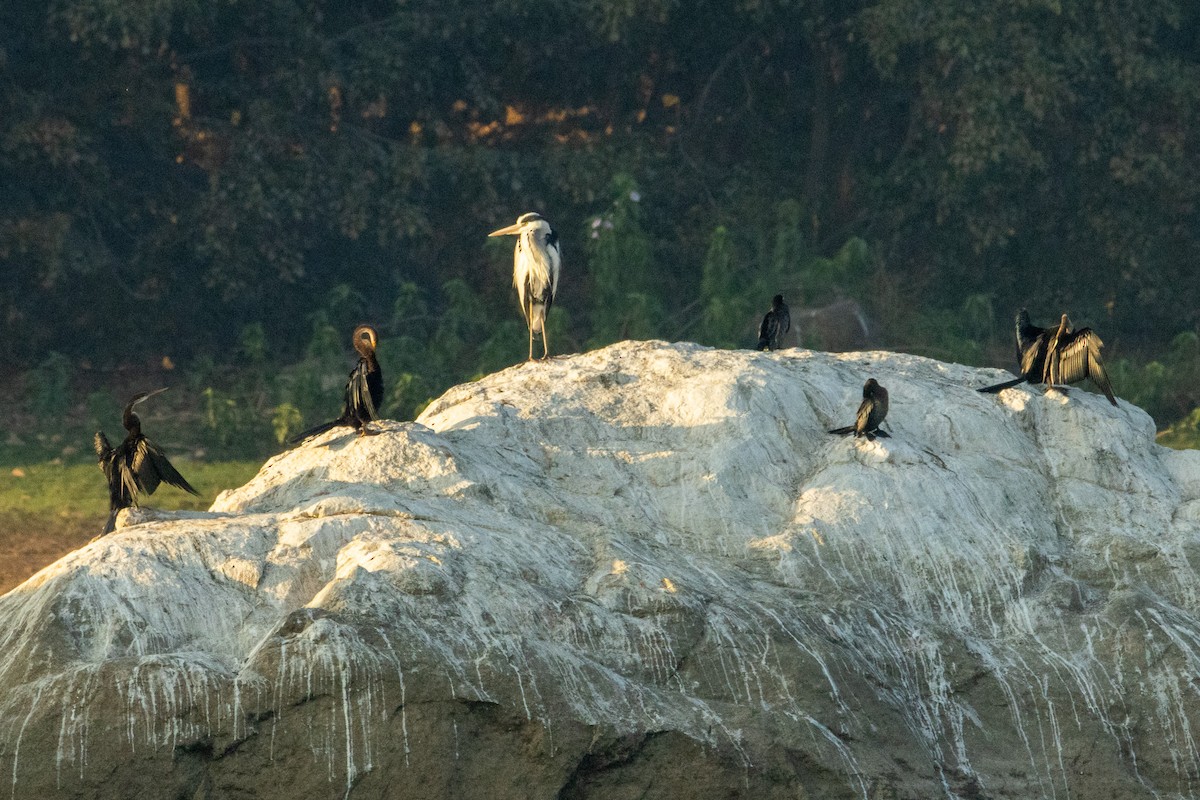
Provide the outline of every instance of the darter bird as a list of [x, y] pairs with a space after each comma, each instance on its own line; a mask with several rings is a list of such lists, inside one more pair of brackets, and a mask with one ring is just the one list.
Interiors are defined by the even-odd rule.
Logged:
[[879, 428], [886, 417], [889, 406], [888, 391], [873, 378], [869, 378], [863, 386], [863, 399], [857, 411], [856, 422], [852, 425], [830, 430], [829, 434], [847, 435], [853, 433], [855, 437], [865, 436], [871, 441], [876, 436], [889, 437], [888, 433]]
[[758, 343], [756, 349], [760, 351], [768, 350], [778, 350], [782, 336], [790, 330], [791, 324], [789, 308], [781, 294], [772, 298], [772, 307], [765, 315], [760, 326]]
[[979, 389], [980, 392], [995, 393], [1025, 382], [1058, 386], [1090, 378], [1114, 406], [1118, 405], [1099, 353], [1104, 343], [1089, 327], [1072, 332], [1067, 315], [1063, 314], [1056, 328], [1043, 328], [1032, 325], [1027, 311], [1023, 308], [1016, 317], [1017, 356], [1020, 367], [1020, 377], [1015, 379]]
[[1103, 345], [1102, 339], [1089, 328], [1072, 331], [1067, 314], [1063, 314], [1058, 327], [1052, 334], [1048, 344], [1043, 382], [1060, 389], [1066, 384], [1075, 383], [1089, 377], [1104, 394], [1113, 406], [1118, 406], [1100, 356], [1100, 351]]
[[514, 259], [513, 283], [517, 291], [522, 312], [529, 329], [529, 343], [528, 360], [533, 360], [533, 342], [535, 334], [541, 335], [543, 343], [543, 359], [548, 358], [548, 341], [545, 320], [555, 298], [561, 267], [561, 256], [558, 235], [541, 215], [530, 211], [520, 216], [514, 224], [492, 232], [488, 236], [517, 235]]
[[352, 426], [361, 436], [372, 434], [366, 425], [369, 421], [378, 419], [378, 409], [382, 403], [384, 387], [381, 369], [376, 356], [378, 337], [377, 331], [369, 325], [360, 325], [353, 331], [352, 344], [359, 356], [359, 360], [349, 376], [345, 389], [343, 410], [338, 418], [303, 431], [289, 439], [289, 443], [296, 443], [339, 426]]
[[95, 434], [94, 445], [100, 467], [107, 480], [110, 497], [110, 512], [103, 534], [114, 531], [116, 518], [120, 509], [137, 506], [139, 494], [152, 495], [162, 481], [195, 495], [200, 495], [170, 463], [159, 447], [142, 434], [140, 418], [133, 410], [134, 406], [167, 389], [162, 389], [136, 394], [126, 406], [123, 415], [123, 425], [127, 432], [126, 438], [115, 449], [102, 431]]

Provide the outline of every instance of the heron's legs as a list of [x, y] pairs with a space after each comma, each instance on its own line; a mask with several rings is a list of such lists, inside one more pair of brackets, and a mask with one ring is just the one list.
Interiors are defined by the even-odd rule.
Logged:
[[548, 335], [546, 321], [546, 316], [544, 313], [542, 320], [543, 353], [542, 359], [544, 360], [548, 358]]
[[529, 332], [529, 340], [528, 361], [532, 361], [533, 343], [534, 336], [532, 314], [532, 301], [530, 300], [527, 304], [525, 311]]

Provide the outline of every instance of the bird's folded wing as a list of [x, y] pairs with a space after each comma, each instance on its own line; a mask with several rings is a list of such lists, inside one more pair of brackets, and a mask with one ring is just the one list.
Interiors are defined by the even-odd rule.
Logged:
[[368, 368], [365, 362], [360, 362], [350, 374], [347, 389], [347, 400], [353, 415], [360, 419], [364, 417], [373, 420], [378, 418], [377, 410], [372, 399], [368, 379]]
[[771, 337], [771, 331], [773, 320], [773, 314], [769, 312], [763, 317], [759, 330], [759, 337], [760, 341], [764, 340], [769, 341]]
[[865, 432], [871, 429], [871, 415], [875, 405], [872, 400], [866, 399], [860, 404], [856, 414], [856, 423], [855, 427], [858, 432]]

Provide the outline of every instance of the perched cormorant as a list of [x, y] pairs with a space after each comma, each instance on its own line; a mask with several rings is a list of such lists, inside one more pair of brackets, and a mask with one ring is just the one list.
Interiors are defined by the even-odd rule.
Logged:
[[1026, 309], [1021, 309], [1016, 316], [1015, 327], [1017, 361], [1020, 366], [1021, 377], [1015, 379], [979, 389], [978, 391], [988, 393], [997, 393], [1001, 390], [1015, 386], [1023, 382], [1041, 383], [1044, 375], [1047, 348], [1052, 330], [1032, 325]]
[[543, 359], [548, 357], [548, 342], [545, 320], [555, 298], [561, 267], [561, 256], [558, 236], [548, 222], [537, 213], [529, 212], [520, 216], [514, 224], [492, 232], [488, 236], [518, 235], [514, 256], [513, 283], [517, 291], [522, 312], [529, 329], [529, 345], [528, 360], [532, 360], [534, 334], [541, 335], [543, 343]]
[[110, 497], [110, 513], [103, 533], [114, 531], [117, 514], [122, 509], [138, 505], [139, 492], [150, 496], [164, 482], [198, 496], [200, 495], [171, 464], [161, 450], [142, 433], [140, 419], [133, 410], [134, 406], [167, 389], [163, 388], [151, 392], [139, 393], [132, 398], [124, 409], [123, 424], [128, 436], [115, 449], [102, 431], [95, 434], [94, 445], [100, 467], [107, 480]]
[[863, 386], [863, 399], [857, 411], [855, 424], [828, 431], [832, 434], [845, 435], [853, 433], [855, 437], [865, 436], [871, 441], [876, 436], [889, 437], [888, 433], [879, 428], [886, 417], [889, 406], [888, 391], [873, 378], [869, 378]]
[[1118, 406], [1100, 356], [1103, 341], [1089, 328], [1071, 331], [1068, 316], [1063, 314], [1059, 325], [1052, 335], [1047, 346], [1044, 382], [1052, 386], [1060, 386], [1081, 381], [1085, 378], [1090, 378], [1114, 406]]
[[1067, 314], [1063, 314], [1056, 328], [1042, 328], [1031, 324], [1028, 312], [1022, 308], [1016, 319], [1017, 353], [1021, 376], [1015, 379], [979, 389], [980, 392], [995, 393], [1027, 381], [1036, 384], [1060, 385], [1091, 378], [1113, 405], [1117, 404], [1100, 356], [1103, 341], [1089, 327], [1072, 332]]
[[765, 315], [760, 326], [758, 343], [756, 349], [760, 351], [768, 350], [778, 350], [781, 337], [789, 331], [791, 326], [789, 307], [784, 301], [783, 295], [779, 294], [772, 299], [772, 307]]
[[343, 411], [337, 419], [312, 427], [292, 437], [288, 443], [295, 443], [338, 426], [352, 426], [361, 436], [370, 434], [367, 423], [378, 418], [378, 409], [383, 399], [383, 382], [381, 369], [375, 354], [378, 338], [376, 330], [368, 325], [359, 325], [354, 331], [352, 338], [353, 347], [359, 353], [359, 360], [349, 375], [345, 390]]

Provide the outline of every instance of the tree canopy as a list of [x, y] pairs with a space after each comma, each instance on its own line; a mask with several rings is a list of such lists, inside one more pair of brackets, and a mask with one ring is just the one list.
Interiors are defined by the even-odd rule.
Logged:
[[693, 3], [623, 0], [259, 0], [13, 0], [0, 13], [0, 361], [30, 368], [52, 351], [106, 365], [153, 357], [237, 359], [251, 328], [275, 357], [300, 359], [322, 325], [333, 326], [339, 349], [355, 321], [373, 320], [412, 351], [409, 377], [432, 370], [467, 375], [519, 359], [523, 336], [510, 296], [511, 243], [488, 242], [485, 233], [532, 209], [547, 215], [563, 238], [564, 278], [552, 322], [575, 348], [652, 335], [734, 345], [779, 290], [795, 305], [854, 296], [880, 320], [888, 344], [917, 346], [930, 321], [969, 312], [964, 337], [1007, 339], [1011, 312], [1022, 306], [1048, 318], [1064, 310], [1128, 346], [1162, 347], [1200, 322], [1196, 271], [1200, 258], [1200, 6], [1180, 0], [858, 0], [743, 0]]

